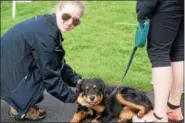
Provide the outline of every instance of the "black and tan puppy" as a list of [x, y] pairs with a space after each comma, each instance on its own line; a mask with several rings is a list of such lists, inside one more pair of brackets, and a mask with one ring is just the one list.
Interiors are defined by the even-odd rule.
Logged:
[[109, 97], [111, 93], [116, 87], [105, 85], [104, 81], [100, 79], [94, 78], [92, 79], [83, 79], [78, 85], [77, 89], [79, 93], [79, 96], [77, 101], [78, 103], [78, 108], [76, 113], [75, 113], [71, 122], [79, 122], [85, 118], [89, 115], [93, 118], [92, 122], [108, 122], [114, 118], [118, 118], [118, 122], [125, 122], [132, 119], [132, 117], [136, 115], [141, 118], [142, 117], [151, 110], [153, 109], [152, 103], [150, 101], [147, 97], [144, 92], [141, 92], [133, 88], [129, 87], [120, 87], [116, 93], [113, 96]]

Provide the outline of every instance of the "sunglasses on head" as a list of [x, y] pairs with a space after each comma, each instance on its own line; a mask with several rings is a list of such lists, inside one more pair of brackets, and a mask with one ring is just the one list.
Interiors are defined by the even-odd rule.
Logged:
[[73, 17], [69, 14], [68, 13], [64, 13], [63, 15], [62, 13], [62, 20], [67, 21], [71, 19], [72, 17], [72, 23], [75, 27], [76, 26], [80, 24], [80, 22], [79, 18]]

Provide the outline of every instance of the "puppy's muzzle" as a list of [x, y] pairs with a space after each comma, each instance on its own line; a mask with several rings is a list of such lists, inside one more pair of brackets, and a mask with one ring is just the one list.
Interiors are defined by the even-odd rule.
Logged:
[[95, 97], [95, 95], [90, 95], [89, 98], [91, 101], [94, 101]]

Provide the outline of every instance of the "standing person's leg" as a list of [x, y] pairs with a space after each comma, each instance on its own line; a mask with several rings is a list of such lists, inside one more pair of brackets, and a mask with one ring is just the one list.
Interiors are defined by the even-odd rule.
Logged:
[[171, 63], [172, 67], [173, 77], [172, 86], [170, 92], [169, 98], [169, 102], [174, 105], [180, 105], [181, 97], [183, 89], [183, 61], [179, 61], [181, 62], [173, 62]]
[[175, 12], [167, 12], [165, 13], [159, 13], [155, 14], [151, 20], [148, 43], [148, 55], [152, 64], [152, 79], [154, 87], [154, 111], [146, 115], [143, 119], [143, 121], [150, 122], [150, 121], [161, 122], [167, 122], [168, 120], [166, 115], [167, 111], [167, 109], [166, 105], [168, 100], [169, 92], [171, 87], [172, 79], [172, 72], [170, 56], [170, 51], [173, 43], [177, 35], [178, 30], [180, 23], [180, 18], [173, 14], [177, 13]]
[[166, 118], [166, 114], [167, 110], [166, 106], [168, 98], [170, 87], [171, 89], [172, 77], [172, 71], [170, 66], [166, 66], [168, 67], [162, 67], [152, 68], [152, 77], [154, 82], [153, 86], [154, 84], [154, 111], [156, 115], [162, 118]]
[[172, 63], [173, 79], [172, 85], [169, 98], [168, 103], [168, 118], [169, 120], [178, 121], [183, 120], [183, 116], [182, 111], [180, 104], [181, 98], [183, 87], [183, 63], [182, 61], [180, 62], [174, 62]]
[[173, 77], [172, 86], [170, 92], [168, 103], [168, 116], [169, 120], [171, 120], [178, 121], [183, 119], [182, 110], [180, 106], [182, 92], [183, 90], [183, 73], [184, 55], [184, 21], [182, 18], [181, 22], [180, 29], [177, 36], [176, 41], [175, 39], [174, 44], [171, 51], [171, 64]]

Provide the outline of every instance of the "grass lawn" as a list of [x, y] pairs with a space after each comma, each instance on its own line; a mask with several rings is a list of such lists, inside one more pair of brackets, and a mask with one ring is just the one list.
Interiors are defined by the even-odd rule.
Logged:
[[[132, 25], [125, 25], [124, 23], [136, 24], [135, 1], [86, 1], [86, 10], [80, 26], [70, 32], [64, 33], [63, 35], [65, 40], [64, 43], [64, 47], [66, 51], [66, 59], [73, 69], [75, 70], [85, 78], [98, 77], [102, 78], [107, 83], [116, 85], [119, 84], [122, 75], [125, 70], [128, 61], [134, 44], [134, 38], [135, 34], [136, 26]], [[18, 3], [17, 5], [16, 18], [12, 19], [11, 15], [12, 7], [12, 2], [8, 1], [2, 1], [1, 4], [1, 35], [3, 34], [10, 28], [17, 23], [25, 19], [27, 19], [39, 14], [52, 13], [57, 1], [36, 1], [32, 3]], [[150, 91], [152, 87], [150, 83], [151, 79], [151, 74], [150, 63], [146, 51], [146, 46], [145, 48], [139, 49], [136, 54], [130, 69], [125, 79], [122, 83], [124, 85], [134, 86], [135, 87], [146, 91]]]

